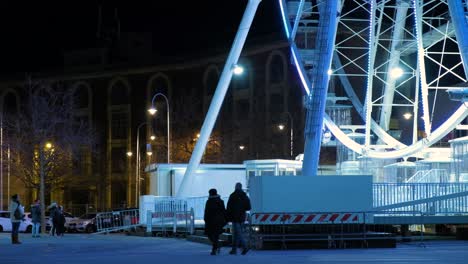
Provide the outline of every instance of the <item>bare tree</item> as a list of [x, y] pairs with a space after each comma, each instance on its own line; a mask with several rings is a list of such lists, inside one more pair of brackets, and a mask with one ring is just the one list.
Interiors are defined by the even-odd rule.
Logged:
[[66, 185], [72, 185], [76, 177], [71, 177], [77, 166], [83, 150], [91, 150], [94, 142], [94, 134], [85, 122], [76, 117], [74, 91], [57, 85], [48, 85], [41, 83], [34, 84], [29, 80], [24, 90], [26, 100], [22, 104], [21, 111], [15, 115], [6, 117], [9, 143], [11, 147], [12, 169], [17, 176], [22, 180], [27, 188], [39, 190], [42, 211], [41, 220], [42, 232], [45, 233], [45, 194], [57, 188], [62, 188]]

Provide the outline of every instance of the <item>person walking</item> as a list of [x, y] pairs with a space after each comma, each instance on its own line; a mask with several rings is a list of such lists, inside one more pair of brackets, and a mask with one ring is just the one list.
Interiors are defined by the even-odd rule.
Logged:
[[49, 221], [51, 225], [50, 233], [48, 233], [52, 236], [54, 236], [56, 232], [56, 226], [57, 226], [54, 220], [56, 217], [55, 216], [58, 209], [57, 207], [57, 203], [56, 202], [52, 202], [50, 206], [48, 206], [49, 214]]
[[226, 211], [225, 207], [224, 202], [217, 193], [217, 189], [209, 189], [209, 196], [207, 202], [206, 200], [204, 216], [205, 226], [205, 232], [209, 239], [212, 243], [212, 248], [211, 255], [215, 255], [220, 253], [219, 237], [223, 231], [223, 227], [227, 224], [226, 217]]
[[24, 221], [24, 207], [21, 205], [19, 196], [20, 195], [16, 194], [11, 197], [10, 207], [10, 219], [12, 223], [12, 231], [11, 236], [12, 244], [22, 244], [19, 240], [18, 234], [20, 224], [23, 219]]
[[40, 200], [38, 199], [36, 199], [34, 203], [31, 207], [31, 220], [33, 224], [32, 227], [32, 237], [40, 237], [39, 232], [40, 232], [41, 220], [41, 213]]
[[237, 253], [237, 247], [242, 247], [243, 249], [241, 254], [244, 255], [249, 251], [249, 249], [244, 238], [244, 223], [246, 219], [246, 211], [249, 211], [251, 209], [251, 205], [250, 200], [246, 194], [242, 189], [242, 183], [236, 183], [234, 192], [230, 196], [227, 205], [227, 213], [228, 221], [232, 223], [232, 230], [233, 236], [232, 241], [232, 250], [228, 253], [233, 255]]

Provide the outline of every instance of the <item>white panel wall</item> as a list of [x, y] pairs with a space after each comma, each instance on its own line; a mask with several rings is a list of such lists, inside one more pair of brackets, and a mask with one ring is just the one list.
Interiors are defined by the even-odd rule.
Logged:
[[355, 212], [368, 211], [372, 209], [372, 176], [347, 176], [329, 176], [307, 177], [302, 176], [292, 177], [285, 176], [281, 177], [270, 176], [250, 177], [250, 195], [252, 203], [252, 212]]

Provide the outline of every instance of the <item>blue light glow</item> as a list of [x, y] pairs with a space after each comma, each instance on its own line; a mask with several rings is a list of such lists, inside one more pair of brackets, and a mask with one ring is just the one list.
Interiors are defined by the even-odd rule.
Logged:
[[302, 83], [305, 90], [308, 96], [310, 94], [310, 90], [308, 86], [307, 82], [304, 76], [296, 56], [295, 50], [292, 46], [291, 49], [291, 51], [295, 65]]
[[284, 26], [287, 39], [289, 40], [290, 36], [289, 27], [288, 20], [287, 22], [285, 10], [283, 6], [283, 0], [279, 0], [279, 1], [283, 23]]
[[[303, 86], [308, 96], [310, 94], [310, 90], [307, 82], [303, 73], [297, 57], [296, 50], [291, 44], [291, 53], [297, 70]], [[289, 40], [290, 37], [289, 26], [286, 16], [285, 10], [283, 4], [283, 0], [279, 0], [280, 8], [286, 35], [288, 39], [292, 44], [293, 40]]]

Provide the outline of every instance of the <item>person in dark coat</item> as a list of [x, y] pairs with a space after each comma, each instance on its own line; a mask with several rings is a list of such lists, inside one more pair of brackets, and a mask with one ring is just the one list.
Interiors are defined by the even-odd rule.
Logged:
[[32, 237], [40, 237], [39, 235], [41, 223], [41, 211], [40, 200], [38, 199], [36, 199], [34, 204], [31, 207], [31, 220], [33, 224], [32, 229]]
[[56, 232], [56, 225], [55, 221], [56, 217], [56, 213], [58, 209], [57, 203], [56, 202], [52, 202], [50, 206], [48, 207], [49, 213], [49, 217], [51, 225], [50, 234], [52, 236], [54, 236]]
[[242, 254], [245, 255], [249, 250], [243, 235], [244, 231], [244, 223], [246, 219], [246, 211], [249, 211], [251, 208], [250, 200], [246, 194], [242, 189], [242, 184], [237, 182], [235, 186], [235, 190], [230, 196], [227, 205], [227, 213], [228, 221], [232, 223], [232, 228], [233, 238], [232, 249], [228, 254], [236, 254], [237, 247], [239, 246], [243, 248]]
[[223, 227], [227, 224], [226, 217], [226, 211], [225, 207], [224, 202], [217, 193], [217, 189], [209, 189], [209, 197], [206, 203], [205, 208], [204, 218], [205, 224], [205, 232], [208, 237], [212, 243], [212, 248], [211, 255], [216, 255], [217, 252], [219, 254], [220, 245], [219, 247], [219, 236], [223, 231]]
[[63, 208], [62, 206], [58, 206], [53, 219], [54, 225], [56, 228], [56, 232], [57, 236], [63, 236], [65, 230], [64, 226], [65, 222], [65, 218], [63, 212]]

